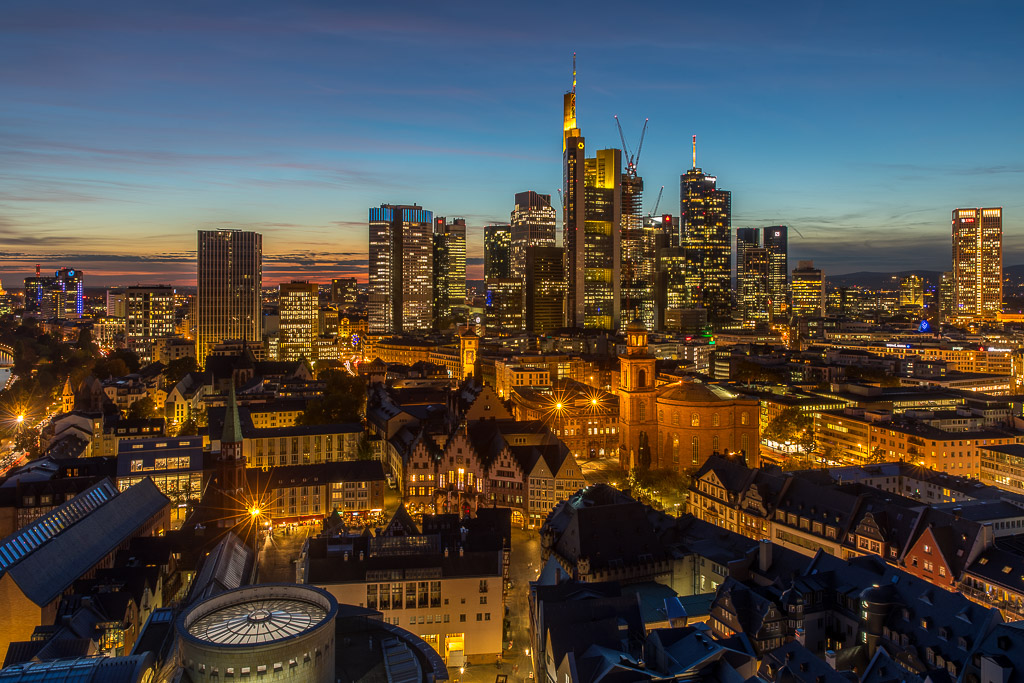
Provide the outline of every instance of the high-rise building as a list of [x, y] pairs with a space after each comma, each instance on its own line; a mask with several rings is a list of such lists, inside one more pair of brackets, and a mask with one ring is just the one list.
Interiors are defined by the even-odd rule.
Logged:
[[515, 193], [515, 206], [510, 216], [511, 238], [511, 271], [514, 277], [524, 277], [526, 266], [526, 249], [530, 247], [556, 247], [556, 213], [551, 204], [551, 195], [538, 193], [533, 191]]
[[519, 278], [491, 278], [486, 281], [486, 326], [489, 333], [500, 335], [508, 335], [520, 332], [524, 329], [523, 311], [524, 307], [524, 281]]
[[319, 330], [319, 322], [318, 285], [314, 283], [294, 281], [292, 282], [279, 284], [278, 359], [286, 361], [294, 361], [303, 358], [312, 363], [317, 359], [316, 346]]
[[794, 317], [820, 317], [824, 315], [825, 305], [825, 278], [822, 270], [814, 268], [813, 261], [799, 261], [797, 268], [792, 271], [791, 292], [791, 312]]
[[761, 247], [761, 233], [759, 228], [736, 228], [735, 266], [736, 270], [736, 288], [738, 306], [736, 311], [739, 316], [745, 316], [745, 311], [743, 304], [745, 255], [746, 249], [755, 249]]
[[939, 318], [940, 322], [946, 322], [954, 318], [956, 314], [955, 295], [955, 277], [952, 271], [942, 272], [942, 274], [938, 289], [938, 300]]
[[656, 322], [654, 286], [654, 274], [656, 263], [656, 254], [653, 233], [646, 225], [642, 211], [643, 178], [628, 172], [621, 175], [621, 283], [620, 326], [624, 327], [634, 320], [640, 320], [647, 329], [654, 329]]
[[668, 311], [679, 311], [689, 307], [689, 301], [687, 293], [687, 274], [688, 266], [685, 249], [681, 247], [664, 247], [658, 251], [657, 274], [657, 329], [662, 330], [667, 329]]
[[369, 334], [391, 335], [430, 330], [433, 318], [433, 214], [417, 205], [382, 205], [369, 210]]
[[126, 314], [126, 293], [124, 289], [108, 289], [106, 292], [106, 304], [105, 308], [107, 317], [118, 318], [125, 318]]
[[564, 326], [564, 313], [566, 293], [566, 283], [564, 269], [564, 249], [553, 246], [530, 246], [525, 249], [525, 301], [524, 322], [527, 331], [533, 334], [547, 334]]
[[709, 318], [713, 323], [731, 319], [732, 279], [732, 262], [731, 193], [717, 188], [717, 178], [706, 174], [696, 164], [696, 135], [694, 137], [693, 167], [680, 177], [680, 220], [683, 246], [686, 250], [688, 263], [688, 294], [691, 304], [708, 309]]
[[621, 150], [599, 150], [593, 159], [585, 156], [585, 139], [577, 126], [575, 92], [576, 79], [574, 64], [573, 89], [565, 94], [563, 102], [563, 239], [567, 285], [566, 326], [612, 330], [618, 328], [621, 284], [620, 278], [621, 188]]
[[769, 295], [770, 275], [770, 257], [767, 249], [760, 247], [746, 247], [743, 252], [743, 268], [742, 277], [738, 285], [738, 299], [742, 320], [747, 323], [754, 323], [768, 320], [770, 313]]
[[511, 226], [507, 224], [499, 224], [495, 223], [484, 226], [484, 280], [513, 278], [512, 264]]
[[1002, 305], [1002, 208], [958, 209], [952, 211], [952, 236], [953, 270], [955, 281], [955, 318], [961, 321], [980, 320], [994, 320], [1001, 311]]
[[358, 297], [358, 283], [356, 278], [337, 278], [332, 280], [331, 289], [331, 303], [338, 305], [353, 305], [357, 303]]
[[924, 305], [924, 288], [922, 279], [919, 275], [913, 274], [901, 279], [899, 283], [899, 307], [902, 309], [921, 309]]
[[257, 232], [234, 229], [198, 230], [197, 261], [197, 288], [195, 318], [197, 362], [202, 366], [213, 347], [224, 340], [241, 340], [262, 344], [262, 235]]
[[464, 307], [466, 303], [466, 220], [458, 217], [450, 222], [444, 217], [439, 217], [435, 220], [433, 238], [434, 266], [433, 281], [434, 285], [433, 302], [435, 326], [445, 327], [452, 317], [454, 309]]
[[35, 276], [24, 279], [26, 312], [42, 319], [62, 319], [67, 320], [80, 319], [84, 311], [84, 296], [83, 271], [65, 267], [56, 271], [52, 277], [42, 275], [37, 264]]
[[763, 245], [768, 253], [768, 297], [770, 304], [770, 320], [782, 320], [788, 308], [789, 273], [788, 262], [788, 226], [769, 226], [762, 229]]
[[156, 340], [173, 336], [175, 332], [175, 288], [168, 286], [130, 286], [124, 293], [124, 301], [125, 335], [127, 348], [136, 353], [143, 365], [153, 361], [153, 347]]

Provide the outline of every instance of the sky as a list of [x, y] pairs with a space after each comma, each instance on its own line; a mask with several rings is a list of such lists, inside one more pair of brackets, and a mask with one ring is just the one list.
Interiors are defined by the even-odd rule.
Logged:
[[514, 193], [530, 189], [554, 195], [561, 182], [561, 108], [576, 51], [578, 121], [590, 150], [621, 146], [613, 117], [617, 114], [634, 149], [645, 117], [650, 122], [638, 166], [645, 181], [645, 212], [665, 185], [659, 212], [679, 213], [678, 176], [691, 166], [691, 135], [698, 135], [698, 165], [733, 193], [733, 226], [790, 225], [790, 263], [809, 258], [828, 273], [950, 268], [950, 211], [956, 207], [1003, 206], [1005, 265], [1024, 263], [1024, 40], [1024, 6], [1014, 2], [702, 3], [549, 2], [471, 3], [237, 2], [109, 2], [0, 3], [0, 276], [9, 289], [41, 264], [45, 271], [68, 265], [86, 271], [86, 286], [145, 283], [194, 285], [196, 230], [223, 227], [255, 229], [264, 235], [264, 285], [295, 279], [366, 278], [368, 208], [383, 203], [418, 203], [438, 215], [468, 219], [469, 278], [480, 277], [484, 223], [508, 220]]

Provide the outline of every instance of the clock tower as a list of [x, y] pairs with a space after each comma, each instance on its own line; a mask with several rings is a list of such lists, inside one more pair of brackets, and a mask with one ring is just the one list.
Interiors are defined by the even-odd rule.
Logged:
[[471, 327], [459, 335], [459, 353], [462, 370], [462, 379], [475, 377], [475, 368], [479, 353], [480, 338]]
[[656, 390], [655, 359], [648, 352], [647, 329], [640, 320], [635, 320], [626, 327], [627, 346], [625, 355], [619, 357], [620, 366], [618, 392], [619, 398], [619, 454], [620, 466], [628, 471], [634, 467], [645, 469], [651, 465], [653, 450], [656, 446], [658, 429], [655, 404]]

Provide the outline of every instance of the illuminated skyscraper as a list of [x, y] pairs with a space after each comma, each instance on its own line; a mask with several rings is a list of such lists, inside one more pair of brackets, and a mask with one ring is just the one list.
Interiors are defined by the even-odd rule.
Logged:
[[[439, 217], [434, 222], [435, 282], [434, 302], [438, 302], [441, 294], [436, 290], [441, 289], [445, 298], [442, 308], [449, 312], [445, 315], [450, 315], [452, 309], [466, 306], [466, 221], [462, 218], [456, 218], [450, 221], [443, 217]], [[442, 260], [438, 261], [438, 254], [442, 254]]]
[[262, 344], [262, 318], [261, 299], [262, 277], [262, 237], [259, 233], [234, 229], [220, 229], [209, 231], [198, 231], [197, 266], [196, 333], [197, 362], [202, 366], [213, 347], [224, 340], [243, 340]]
[[563, 98], [563, 241], [565, 252], [565, 271], [568, 278], [566, 316], [567, 326], [612, 330], [618, 328], [621, 284], [620, 280], [621, 188], [621, 151], [616, 149], [599, 150], [593, 158], [585, 158], [585, 140], [576, 124], [575, 86], [576, 82], [574, 62], [573, 87]]
[[642, 211], [643, 178], [627, 172], [621, 176], [621, 287], [620, 324], [623, 328], [638, 318], [649, 331], [656, 328], [654, 292], [654, 276], [656, 264], [656, 255], [653, 231], [646, 227]]
[[566, 293], [566, 283], [564, 269], [564, 249], [552, 246], [530, 246], [525, 249], [525, 318], [524, 323], [528, 332], [535, 334], [547, 334], [564, 326], [564, 313]]
[[762, 229], [763, 245], [768, 253], [768, 299], [770, 303], [770, 320], [781, 320], [788, 308], [788, 287], [789, 279], [788, 256], [788, 226], [769, 226]]
[[747, 249], [755, 249], [761, 247], [761, 233], [759, 228], [737, 228], [735, 232], [736, 245], [735, 251], [736, 285], [737, 305], [736, 314], [741, 317], [746, 315], [743, 303], [743, 295], [745, 283], [744, 271], [745, 263], [745, 253]]
[[510, 216], [511, 234], [511, 271], [514, 277], [525, 277], [525, 252], [528, 247], [556, 247], [556, 211], [551, 205], [551, 195], [528, 191], [515, 194], [515, 206]]
[[286, 361], [294, 361], [303, 358], [312, 363], [318, 359], [315, 350], [319, 331], [319, 304], [318, 285], [314, 283], [293, 281], [289, 283], [282, 283], [279, 287], [279, 328], [278, 359]]
[[953, 271], [942, 272], [937, 294], [938, 314], [939, 322], [946, 322], [954, 318], [956, 314], [955, 295], [955, 280]]
[[146, 364], [153, 360], [153, 345], [156, 340], [173, 336], [175, 332], [175, 289], [169, 286], [131, 286], [124, 292], [125, 332], [127, 347], [139, 356], [141, 363]]
[[688, 266], [685, 250], [681, 247], [666, 247], [659, 250], [657, 268], [657, 330], [666, 330], [670, 311], [680, 311], [689, 307], [689, 301], [687, 290], [687, 279]]
[[924, 307], [924, 283], [920, 276], [913, 274], [901, 279], [899, 283], [899, 305], [900, 309], [912, 309], [911, 313]]
[[484, 227], [484, 274], [485, 280], [512, 278], [513, 276], [511, 257], [512, 252], [511, 239], [511, 226], [507, 224], [489, 224]]
[[55, 272], [53, 276], [42, 276], [38, 264], [35, 276], [24, 279], [26, 312], [40, 319], [80, 319], [84, 311], [84, 295], [83, 274], [81, 270], [66, 268], [62, 268]]
[[791, 312], [794, 317], [820, 317], [824, 315], [825, 305], [825, 278], [822, 270], [814, 268], [813, 261], [799, 261], [797, 268], [792, 271], [792, 277]]
[[732, 264], [731, 192], [716, 188], [717, 178], [706, 174], [696, 164], [696, 136], [694, 136], [693, 167], [680, 177], [680, 206], [682, 241], [688, 260], [688, 295], [692, 304], [706, 308], [711, 322], [719, 322], [731, 318]]
[[761, 321], [766, 321], [769, 317], [768, 293], [770, 280], [769, 274], [770, 258], [767, 249], [760, 247], [746, 247], [742, 253], [743, 264], [742, 273], [742, 278], [738, 280], [737, 297], [742, 320], [747, 323], [755, 323]]
[[433, 318], [433, 214], [417, 205], [383, 205], [369, 209], [369, 334], [391, 335], [430, 330]]
[[979, 320], [995, 320], [1002, 307], [1002, 208], [978, 208], [974, 209], [955, 209], [952, 213], [952, 236], [953, 270], [955, 281], [955, 318], [962, 321]]

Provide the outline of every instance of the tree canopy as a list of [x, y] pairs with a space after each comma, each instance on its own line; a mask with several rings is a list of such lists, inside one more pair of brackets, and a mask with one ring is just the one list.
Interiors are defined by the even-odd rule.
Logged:
[[306, 409], [299, 417], [298, 424], [307, 425], [359, 422], [365, 405], [366, 397], [365, 380], [336, 369], [328, 369], [319, 372], [317, 378], [325, 383], [325, 388], [322, 396], [308, 401]]
[[779, 442], [789, 441], [798, 445], [803, 452], [813, 452], [815, 445], [813, 426], [813, 418], [796, 407], [791, 407], [785, 409], [769, 422], [764, 431], [763, 436], [768, 439]]

